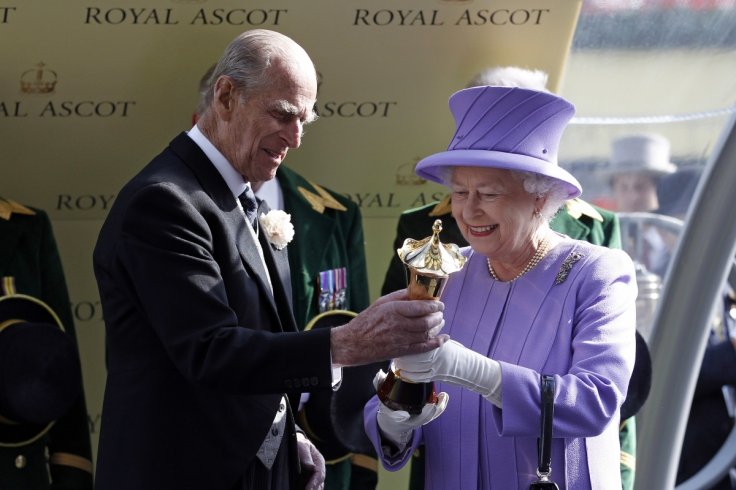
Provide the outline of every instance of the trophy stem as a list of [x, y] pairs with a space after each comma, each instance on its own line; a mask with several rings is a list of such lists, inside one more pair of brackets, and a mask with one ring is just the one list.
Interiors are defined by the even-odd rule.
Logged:
[[[405, 266], [408, 274], [407, 281], [408, 297], [413, 300], [438, 300], [450, 274], [461, 269], [466, 260], [455, 244], [442, 244], [439, 239], [439, 234], [442, 229], [441, 220], [434, 220], [432, 236], [420, 240], [406, 239], [402, 248], [398, 249], [397, 253]], [[377, 394], [382, 403], [392, 410], [404, 410], [413, 415], [420, 414], [425, 405], [438, 403], [434, 382], [414, 382], [401, 378], [400, 373], [395, 372], [392, 364], [384, 381], [378, 388]]]
[[404, 379], [397, 375], [392, 366], [388, 371], [386, 378], [379, 388], [377, 393], [380, 400], [388, 407], [393, 410], [404, 410], [413, 415], [421, 414], [423, 408], [427, 403], [434, 404], [438, 400], [434, 382], [425, 382], [417, 383]]

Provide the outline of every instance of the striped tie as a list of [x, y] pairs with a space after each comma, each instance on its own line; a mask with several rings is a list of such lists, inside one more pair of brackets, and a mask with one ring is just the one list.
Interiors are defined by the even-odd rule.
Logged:
[[258, 231], [257, 211], [258, 205], [254, 194], [250, 186], [247, 186], [244, 192], [239, 195], [238, 197], [243, 207], [247, 219], [255, 231]]

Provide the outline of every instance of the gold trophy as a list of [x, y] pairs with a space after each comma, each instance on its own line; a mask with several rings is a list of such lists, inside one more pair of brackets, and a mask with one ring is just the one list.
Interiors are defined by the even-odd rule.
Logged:
[[[431, 299], [438, 300], [450, 274], [459, 271], [465, 263], [466, 258], [460, 254], [458, 245], [452, 244], [442, 244], [438, 238], [443, 226], [440, 219], [436, 219], [432, 228], [432, 236], [419, 240], [408, 238], [397, 252], [407, 271], [408, 291], [410, 299]], [[380, 400], [392, 410], [404, 410], [412, 414], [419, 414], [427, 403], [437, 403], [437, 396], [433, 382], [416, 383], [402, 378], [400, 372], [396, 372], [392, 364], [384, 381], [379, 387], [377, 393]]]

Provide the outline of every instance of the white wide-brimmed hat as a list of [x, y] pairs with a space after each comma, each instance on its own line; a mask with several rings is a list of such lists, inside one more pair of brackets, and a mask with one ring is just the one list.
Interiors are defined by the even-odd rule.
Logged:
[[644, 172], [658, 177], [675, 172], [677, 168], [670, 160], [670, 143], [666, 138], [658, 134], [646, 133], [625, 136], [617, 139], [612, 142], [609, 172], [612, 175], [635, 172]]

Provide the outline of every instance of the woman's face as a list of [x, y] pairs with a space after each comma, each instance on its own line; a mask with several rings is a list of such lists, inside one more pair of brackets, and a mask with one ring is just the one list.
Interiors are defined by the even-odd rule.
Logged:
[[613, 197], [616, 203], [617, 211], [628, 212], [647, 212], [652, 211], [658, 207], [657, 191], [657, 184], [655, 178], [644, 172], [635, 172], [616, 175], [611, 182]]
[[533, 195], [525, 191], [520, 176], [509, 170], [477, 167], [454, 167], [451, 180], [452, 200], [452, 213], [463, 235], [474, 250], [481, 254], [502, 262], [510, 262], [530, 248], [533, 234], [541, 221], [534, 217], [535, 210], [541, 209], [542, 202]]

